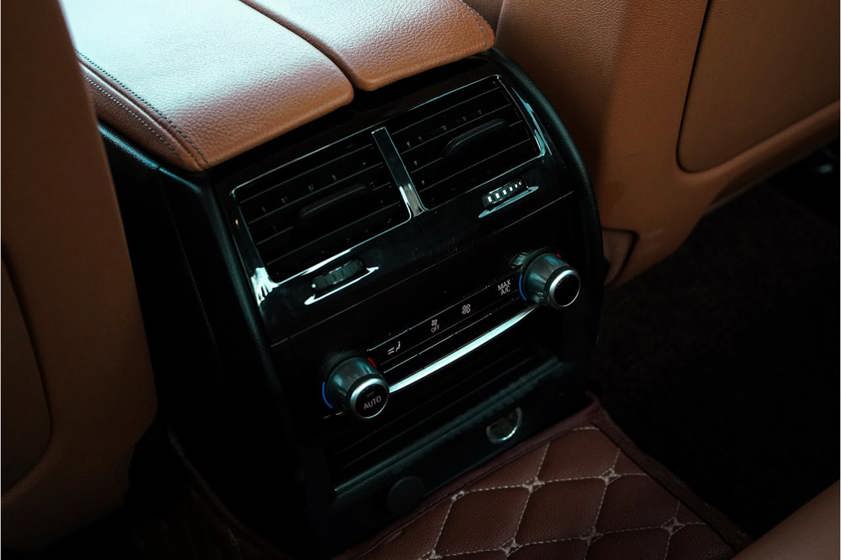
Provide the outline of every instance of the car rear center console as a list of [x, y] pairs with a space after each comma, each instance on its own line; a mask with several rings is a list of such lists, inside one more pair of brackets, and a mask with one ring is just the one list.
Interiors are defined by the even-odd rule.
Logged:
[[148, 158], [107, 127], [103, 127], [120, 194], [146, 316], [164, 414], [183, 453], [228, 508], [262, 535], [311, 554], [315, 536], [323, 554], [334, 554], [415, 507], [426, 496], [455, 477], [581, 408], [587, 401], [580, 384], [596, 337], [603, 271], [599, 223], [584, 169], [575, 147], [551, 107], [520, 70], [492, 50], [368, 93], [360, 93], [348, 106], [201, 174], [176, 171]]

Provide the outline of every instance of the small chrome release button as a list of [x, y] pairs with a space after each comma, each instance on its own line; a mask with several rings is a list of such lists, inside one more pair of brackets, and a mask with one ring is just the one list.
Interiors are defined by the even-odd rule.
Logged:
[[500, 444], [510, 440], [516, 435], [522, 423], [522, 410], [518, 407], [486, 427], [486, 435], [489, 441], [494, 444]]

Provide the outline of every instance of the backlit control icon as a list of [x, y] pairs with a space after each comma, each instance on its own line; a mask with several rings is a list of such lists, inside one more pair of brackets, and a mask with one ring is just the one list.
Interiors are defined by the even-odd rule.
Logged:
[[486, 209], [499, 205], [515, 196], [525, 189], [525, 183], [521, 180], [514, 182], [510, 182], [503, 186], [493, 190], [483, 195], [483, 204]]

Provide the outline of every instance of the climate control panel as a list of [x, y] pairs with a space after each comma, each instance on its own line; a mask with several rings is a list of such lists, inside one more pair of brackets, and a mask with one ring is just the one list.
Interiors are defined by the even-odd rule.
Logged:
[[331, 414], [348, 414], [360, 420], [373, 420], [383, 412], [391, 394], [406, 390], [503, 336], [541, 305], [559, 312], [573, 305], [581, 290], [580, 278], [576, 270], [553, 251], [539, 250], [519, 254], [510, 261], [511, 271], [495, 279], [480, 289], [391, 336], [368, 347], [363, 354], [342, 353], [330, 358], [321, 390], [323, 404]]
[[517, 287], [517, 273], [499, 279], [471, 295], [433, 314], [395, 336], [375, 345], [368, 350], [370, 356], [384, 368], [390, 369], [408, 360], [422, 348], [430, 346], [434, 342], [445, 338], [462, 327], [497, 311], [518, 300]]

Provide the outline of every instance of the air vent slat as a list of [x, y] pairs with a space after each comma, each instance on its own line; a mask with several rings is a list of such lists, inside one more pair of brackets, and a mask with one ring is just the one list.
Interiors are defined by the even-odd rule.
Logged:
[[[249, 212], [244, 209], [250, 207], [243, 205], [245, 215], [249, 225], [256, 223], [280, 211], [293, 205], [303, 205], [308, 201], [323, 195], [324, 192], [335, 190], [338, 187], [343, 186], [351, 180], [358, 178], [362, 175], [368, 173], [374, 174], [384, 165], [381, 163], [370, 169], [366, 168], [332, 182], [326, 185], [313, 189], [309, 189], [309, 182], [302, 190], [299, 185], [296, 193], [294, 187], [289, 189], [285, 196], [281, 197], [280, 206], [270, 211], [260, 213], [250, 220], [248, 217]], [[365, 183], [369, 182], [366, 176], [366, 180], [361, 182]], [[263, 207], [265, 201], [261, 201]]]
[[307, 261], [313, 261], [308, 264], [314, 264], [329, 257], [354, 244], [398, 224], [405, 216], [404, 206], [395, 204], [377, 211], [372, 214], [361, 218], [334, 232], [330, 232], [303, 245], [298, 246], [286, 253], [279, 255], [274, 259], [265, 263], [270, 271], [280, 260], [289, 259], [299, 263], [300, 268], [308, 266]]
[[489, 78], [443, 96], [412, 110], [388, 125], [396, 146], [425, 205], [432, 208], [470, 190], [489, 180], [506, 173], [539, 155], [539, 149], [531, 130], [512, 98], [496, 78]]
[[247, 197], [241, 197], [240, 204], [244, 204], [257, 197], [264, 195], [273, 190], [281, 187], [305, 175], [316, 171], [324, 167], [346, 158], [352, 157], [355, 154], [365, 151], [368, 151], [372, 148], [369, 146], [361, 146], [348, 153], [340, 155], [311, 168], [305, 169], [296, 175], [283, 180], [261, 191], [255, 192]]
[[408, 218], [408, 212], [384, 162], [369, 133], [361, 133], [297, 159], [236, 189], [234, 195], [258, 252], [271, 278], [278, 281], [286, 278], [384, 231]]
[[410, 148], [403, 151], [405, 155], [411, 154], [435, 141], [444, 137], [448, 137], [457, 132], [461, 131], [486, 120], [490, 120], [496, 114], [512, 106], [509, 103], [501, 106], [491, 109], [483, 114], [473, 117], [475, 118], [462, 117], [459, 124], [448, 130], [444, 130], [420, 143], [415, 144]]
[[434, 101], [424, 106], [424, 108], [434, 107], [434, 111], [429, 111], [421, 118], [409, 121], [409, 124], [397, 125], [393, 130], [393, 136], [399, 136], [412, 127], [422, 125], [430, 119], [435, 117], [446, 111], [454, 110], [464, 104], [475, 100], [487, 94], [498, 91], [497, 84], [491, 81], [477, 83], [475, 89], [465, 88], [449, 94], [446, 96], [449, 102], [445, 104], [438, 104]]

